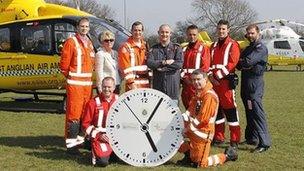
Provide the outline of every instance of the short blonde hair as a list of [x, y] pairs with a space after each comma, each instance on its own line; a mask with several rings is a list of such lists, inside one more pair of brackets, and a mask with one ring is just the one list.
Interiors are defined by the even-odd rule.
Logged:
[[115, 39], [115, 37], [114, 33], [110, 32], [112, 31], [107, 30], [103, 32], [102, 32], [99, 37], [99, 41], [101, 42], [107, 39]]

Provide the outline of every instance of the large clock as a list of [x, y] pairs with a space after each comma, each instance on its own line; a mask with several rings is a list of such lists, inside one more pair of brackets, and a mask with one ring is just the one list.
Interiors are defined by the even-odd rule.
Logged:
[[116, 103], [114, 103], [109, 112], [107, 119], [107, 134], [109, 138], [109, 142], [113, 150], [118, 157], [127, 163], [134, 166], [149, 167], [161, 165], [174, 156], [183, 140], [182, 132], [184, 127], [181, 113], [179, 108], [176, 103], [167, 95], [159, 91], [146, 88], [141, 88], [126, 92], [119, 97]]

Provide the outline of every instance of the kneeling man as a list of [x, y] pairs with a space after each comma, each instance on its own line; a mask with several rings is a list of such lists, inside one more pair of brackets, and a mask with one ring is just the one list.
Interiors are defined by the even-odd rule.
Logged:
[[195, 88], [196, 93], [194, 97], [190, 101], [188, 110], [183, 114], [185, 125], [184, 136], [186, 140], [185, 141], [180, 148], [179, 151], [184, 153], [185, 157], [181, 160], [178, 161], [178, 164], [185, 165], [190, 165], [194, 167], [202, 167], [215, 166], [219, 164], [222, 164], [227, 161], [235, 161], [237, 158], [237, 150], [233, 147], [229, 147], [222, 153], [210, 156], [209, 155], [211, 148], [211, 143], [214, 135], [215, 127], [215, 121], [218, 108], [219, 104], [218, 96], [212, 88], [212, 84], [209, 82], [207, 74], [198, 69], [193, 72], [191, 76], [192, 82]]
[[102, 81], [102, 86], [97, 86], [102, 88], [102, 90], [99, 90], [100, 94], [88, 102], [85, 110], [82, 122], [82, 128], [85, 132], [86, 136], [90, 139], [91, 143], [92, 157], [92, 164], [95, 166], [99, 166], [104, 167], [108, 165], [109, 161], [110, 155], [115, 155], [114, 153], [112, 154], [112, 150], [109, 144], [109, 140], [106, 134], [106, 120], [108, 112], [111, 106], [117, 99], [119, 96], [113, 93], [115, 89], [115, 83], [114, 78], [110, 77], [105, 77]]

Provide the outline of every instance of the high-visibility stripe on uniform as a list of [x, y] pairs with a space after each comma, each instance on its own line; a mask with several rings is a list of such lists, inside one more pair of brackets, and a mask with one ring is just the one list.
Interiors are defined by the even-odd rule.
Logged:
[[70, 71], [69, 74], [70, 76], [81, 77], [92, 77], [92, 73], [75, 73]]
[[134, 80], [134, 83], [137, 84], [149, 84], [149, 80]]
[[238, 121], [236, 122], [228, 122], [228, 125], [231, 126], [239, 126], [239, 122]]
[[126, 75], [125, 78], [126, 80], [131, 79], [133, 79], [137, 76], [135, 74], [131, 73], [130, 73]]
[[73, 36], [72, 39], [74, 42], [76, 47], [77, 53], [77, 61], [76, 59], [77, 63], [77, 66], [76, 73], [79, 73], [77, 74], [81, 73], [82, 65], [82, 60], [81, 55], [82, 57], [82, 52], [78, 41], [76, 37]]
[[134, 66], [126, 68], [123, 72], [126, 74], [127, 73], [135, 71], [147, 71], [148, 69], [147, 65], [140, 65], [138, 66]]
[[225, 50], [224, 55], [223, 65], [226, 66], [228, 64], [228, 60], [229, 54], [232, 44], [232, 42], [229, 42]]
[[200, 45], [196, 56], [195, 69], [199, 69], [200, 68], [201, 60], [201, 55], [203, 50], [203, 46], [201, 45]]
[[183, 119], [186, 123], [187, 122], [189, 121], [190, 113], [188, 110], [186, 112], [182, 114]]
[[85, 131], [87, 135], [90, 135], [93, 129], [94, 129], [94, 125], [90, 125]]
[[223, 118], [214, 122], [216, 123], [214, 124], [220, 124], [225, 122], [225, 118]]
[[67, 148], [71, 148], [81, 144], [84, 142], [84, 137], [81, 136], [77, 136], [77, 138], [70, 138], [66, 139], [66, 146]]
[[217, 46], [218, 42], [215, 42], [213, 45], [213, 47], [211, 53], [211, 61], [213, 61], [214, 51], [215, 47]]
[[211, 155], [213, 156], [209, 156], [208, 159], [208, 166], [215, 166], [219, 164], [220, 164], [220, 160], [218, 156], [216, 155]]
[[130, 62], [131, 67], [135, 66], [135, 54], [134, 49], [129, 45], [131, 44], [127, 43], [126, 44], [128, 48], [130, 53], [130, 59], [131, 57]]
[[190, 125], [190, 129], [194, 134], [203, 139], [208, 139], [212, 140], [214, 135], [209, 133], [209, 134], [203, 132], [194, 127], [194, 126], [191, 122]]
[[212, 116], [209, 120], [209, 124], [211, 124], [215, 123], [216, 118], [218, 110], [219, 104], [219, 100], [218, 96], [215, 92], [214, 90], [208, 90], [207, 93], [209, 93], [213, 95], [216, 99], [217, 103], [217, 105], [215, 109], [215, 114], [214, 112], [213, 118]]
[[[211, 70], [215, 69], [219, 69], [216, 73], [217, 77], [220, 79], [221, 79], [225, 76], [229, 74], [229, 72], [227, 68], [226, 67], [228, 63], [229, 53], [232, 46], [232, 42], [229, 42], [225, 49], [224, 53], [224, 57], [223, 60], [222, 65], [221, 64], [211, 65], [213, 66], [209, 69]], [[215, 47], [217, 46], [217, 42], [215, 42], [212, 49], [211, 53], [211, 57], [213, 61]]]
[[82, 73], [82, 52], [78, 41], [76, 37], [72, 37], [73, 42], [74, 41], [76, 48], [77, 54], [76, 58], [77, 64], [76, 72], [69, 71], [69, 76], [80, 77], [92, 77], [92, 73]]
[[104, 110], [102, 109], [101, 102], [99, 97], [96, 97], [95, 100], [96, 104], [98, 108], [98, 113], [99, 111], [98, 116], [97, 128], [98, 127], [102, 127], [103, 120]]
[[75, 85], [86, 86], [90, 86], [94, 83], [91, 81], [79, 81], [75, 80], [67, 79], [67, 83], [71, 85]]

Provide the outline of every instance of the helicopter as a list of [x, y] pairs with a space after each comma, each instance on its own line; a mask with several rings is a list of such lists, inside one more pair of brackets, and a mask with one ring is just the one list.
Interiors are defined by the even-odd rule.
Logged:
[[127, 40], [131, 33], [115, 21], [106, 19], [101, 19], [82, 11], [75, 9], [59, 5], [47, 3], [43, 0], [1, 0], [0, 5], [0, 92], [12, 91], [19, 92], [23, 90], [31, 91], [49, 89], [63, 89], [65, 85], [65, 79], [59, 69], [60, 53], [64, 40], [74, 35], [76, 31], [76, 23], [82, 17], [87, 17], [90, 21], [90, 32], [89, 37], [92, 41], [96, 51], [100, 45], [98, 38], [99, 34], [105, 30], [109, 30], [115, 33], [115, 43], [113, 48], [117, 50], [121, 43]]
[[[269, 20], [253, 23], [258, 25], [269, 24], [273, 24], [260, 30], [261, 40], [266, 46], [268, 50], [268, 66], [270, 66], [269, 70], [273, 70], [273, 66], [295, 65], [297, 66], [297, 70], [301, 70], [301, 66], [304, 65], [304, 38], [297, 34], [292, 28], [286, 25], [294, 25], [304, 27], [304, 24], [298, 23], [293, 21], [289, 21], [284, 19], [278, 19], [274, 20]], [[211, 39], [206, 31], [199, 32], [199, 39], [210, 47], [212, 43]], [[239, 43], [241, 49], [243, 49], [250, 44], [248, 40], [241, 40], [237, 42]], [[245, 25], [238, 27], [247, 27]]]
[[65, 88], [65, 78], [60, 72], [59, 66], [61, 49], [65, 40], [76, 34], [76, 26], [79, 19], [86, 16], [90, 21], [90, 30], [89, 37], [93, 43], [96, 52], [100, 45], [98, 38], [99, 34], [108, 29], [115, 34], [115, 42], [113, 49], [117, 50], [121, 43], [125, 42], [130, 35], [130, 32], [113, 20], [98, 18], [88, 13], [76, 9], [54, 4], [47, 3], [43, 0], [0, 0], [0, 93], [11, 92], [25, 94], [33, 94], [35, 98], [30, 98], [31, 101], [43, 101], [38, 95], [43, 95], [62, 96], [64, 100], [59, 100], [63, 107], [59, 111], [64, 112], [66, 95], [64, 90]]

